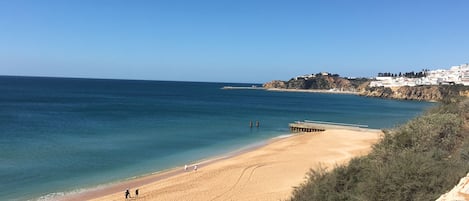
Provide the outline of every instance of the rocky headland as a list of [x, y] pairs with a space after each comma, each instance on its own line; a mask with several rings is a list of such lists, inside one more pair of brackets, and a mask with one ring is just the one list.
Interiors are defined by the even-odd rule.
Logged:
[[293, 78], [288, 81], [284, 81], [278, 80], [271, 81], [264, 84], [263, 87], [267, 89], [273, 88], [280, 89], [301, 89], [324, 90], [330, 90], [343, 91], [358, 92], [364, 89], [368, 85], [371, 80], [364, 78], [353, 79], [338, 77], [340, 76], [320, 75], [316, 75], [315, 77], [307, 78]]

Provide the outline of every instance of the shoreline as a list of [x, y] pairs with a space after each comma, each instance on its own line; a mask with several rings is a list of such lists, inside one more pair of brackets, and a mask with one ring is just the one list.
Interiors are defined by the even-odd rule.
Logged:
[[405, 101], [413, 101], [424, 102], [437, 103], [441, 101], [435, 100], [431, 100], [421, 99], [423, 100], [415, 99], [396, 98], [392, 97], [384, 97], [369, 95], [363, 95], [363, 94], [359, 92], [347, 91], [325, 90], [326, 89], [295, 89], [275, 88], [253, 87], [236, 87], [226, 86], [221, 89], [226, 90], [260, 90], [276, 92], [282, 92], [303, 93], [317, 93], [330, 94], [349, 95], [353, 95], [366, 97], [375, 98], [394, 100]]
[[314, 93], [318, 93], [337, 94], [346, 94], [357, 95], [361, 94], [359, 92], [347, 91], [325, 90], [327, 89], [293, 89], [275, 88], [271, 88], [257, 87], [251, 86], [253, 87], [237, 87], [229, 86], [225, 86], [220, 89], [225, 90], [262, 90], [266, 91], [285, 92], [299, 92]]
[[[287, 159], [291, 157], [289, 155], [292, 150], [285, 149], [284, 144], [296, 143], [304, 145], [304, 141], [312, 141], [324, 139], [335, 146], [339, 146], [343, 143], [347, 144], [353, 141], [357, 141], [355, 137], [361, 139], [367, 136], [365, 146], [358, 147], [359, 151], [352, 149], [353, 153], [349, 153], [341, 149], [336, 150], [340, 157], [326, 157], [326, 161], [323, 156], [317, 156], [322, 158], [319, 162], [332, 167], [333, 164], [340, 163], [362, 153], [363, 149], [371, 149], [371, 145], [377, 141], [381, 132], [380, 130], [372, 129], [367, 129], [359, 131], [355, 131], [343, 129], [334, 129], [321, 133], [314, 133], [283, 135], [275, 137], [249, 147], [245, 148], [216, 157], [210, 158], [193, 163], [190, 167], [196, 163], [200, 168], [197, 172], [192, 171], [184, 171], [183, 167], [176, 167], [137, 178], [111, 184], [93, 189], [88, 189], [79, 193], [57, 197], [57, 200], [88, 200], [92, 199], [101, 200], [123, 200], [123, 190], [130, 188], [132, 195], [135, 188], [140, 188], [140, 197], [151, 200], [156, 199], [155, 196], [160, 200], [185, 200], [181, 195], [181, 188], [188, 183], [198, 183], [201, 179], [208, 182], [201, 184], [201, 188], [197, 188], [198, 185], [191, 189], [192, 192], [183, 193], [186, 199], [190, 198], [194, 200], [203, 200], [209, 197], [217, 198], [213, 193], [219, 193], [219, 191], [209, 192], [199, 192], [206, 188], [205, 185], [214, 185], [217, 187], [232, 183], [238, 183], [235, 178], [229, 181], [230, 175], [235, 175], [244, 170], [239, 169], [239, 165], [246, 165], [262, 169], [269, 166], [267, 175], [275, 175], [279, 173], [275, 166], [268, 162], [264, 162], [256, 165], [257, 162], [267, 158], [262, 158], [252, 161], [251, 155], [255, 156], [263, 153], [272, 148], [277, 151], [274, 156], [266, 159], [271, 160], [276, 160], [277, 156], [285, 155]], [[299, 185], [306, 174], [308, 169], [318, 164], [312, 163], [308, 163], [307, 168], [303, 167], [299, 172], [295, 166], [296, 180], [293, 182], [287, 182], [287, 195], [290, 195], [293, 186]], [[345, 135], [349, 134], [353, 137], [338, 144], [335, 138], [330, 139], [331, 135], [337, 135], [347, 139]], [[268, 201], [270, 196], [271, 198], [285, 198], [285, 189], [282, 189], [280, 195], [273, 193], [274, 197], [270, 195], [265, 195]], [[175, 191], [164, 192], [159, 192], [168, 187], [174, 187]], [[266, 177], [261, 173], [255, 173], [253, 169], [250, 176], [255, 176]], [[227, 182], [212, 175], [226, 175]], [[329, 153], [326, 146], [316, 151]], [[305, 150], [295, 154], [304, 154], [312, 150]], [[357, 148], [355, 144], [349, 144], [349, 146]], [[193, 199], [192, 195], [198, 195], [198, 197]], [[239, 198], [234, 200], [245, 200], [245, 198]], [[260, 197], [247, 199], [256, 200]], [[224, 186], [221, 190], [222, 191], [228, 187]], [[255, 189], [261, 186], [254, 186]]]
[[[66, 192], [58, 192], [43, 196], [39, 200], [52, 197], [54, 200], [61, 201], [76, 201], [96, 199], [97, 198], [114, 193], [121, 193], [122, 189], [135, 188], [143, 185], [147, 185], [152, 183], [185, 173], [183, 166], [177, 166], [142, 175], [138, 175], [133, 177], [125, 178], [121, 180], [103, 184], [97, 186], [81, 188]], [[201, 159], [197, 161], [190, 161], [188, 164], [188, 171], [193, 170], [194, 165], [198, 165], [199, 168], [215, 163], [219, 161], [226, 160], [263, 147], [270, 143], [293, 136], [293, 134], [283, 134], [278, 136], [252, 143], [233, 151], [226, 153]]]
[[359, 92], [345, 91], [326, 90], [316, 89], [289, 89], [271, 88], [265, 88], [266, 91], [284, 92], [300, 92], [315, 93], [319, 93], [336, 94], [346, 94], [355, 95], [359, 95]]

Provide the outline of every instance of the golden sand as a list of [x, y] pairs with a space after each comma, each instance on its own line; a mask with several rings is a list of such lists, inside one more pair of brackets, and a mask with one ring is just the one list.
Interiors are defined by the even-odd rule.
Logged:
[[[125, 200], [125, 189], [130, 188], [132, 198], [127, 200], [137, 200], [180, 201], [185, 200], [198, 201], [251, 200], [283, 200], [290, 197], [294, 187], [305, 181], [305, 177], [310, 168], [316, 168], [320, 165], [331, 168], [336, 164], [345, 163], [353, 157], [366, 154], [371, 150], [371, 146], [378, 141], [382, 133], [378, 130], [342, 130], [336, 129], [318, 133], [310, 133], [295, 135], [291, 137], [274, 140], [266, 145], [256, 149], [229, 158], [208, 163], [200, 163], [196, 172], [190, 166], [188, 171], [184, 171], [183, 167], [163, 173], [126, 182], [103, 189], [87, 192], [82, 195], [64, 198], [66, 200], [80, 200], [93, 198], [97, 201]], [[135, 198], [135, 188], [139, 188], [139, 197]]]

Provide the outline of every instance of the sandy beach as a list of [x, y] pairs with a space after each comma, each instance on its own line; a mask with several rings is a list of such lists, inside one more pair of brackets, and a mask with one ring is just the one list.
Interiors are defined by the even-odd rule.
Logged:
[[[378, 141], [382, 133], [378, 130], [365, 129], [359, 130], [331, 129], [324, 132], [300, 134], [285, 138], [275, 139], [263, 146], [234, 156], [210, 160], [204, 163], [199, 163], [197, 172], [193, 170], [194, 163], [190, 165], [187, 171], [182, 167], [164, 172], [90, 191], [69, 197], [64, 197], [60, 200], [93, 200], [98, 201], [125, 200], [125, 190], [129, 187], [132, 198], [127, 200], [203, 200], [283, 200], [289, 198], [294, 186], [298, 186], [305, 180], [305, 176], [310, 168], [315, 168], [320, 165], [331, 168], [336, 164], [345, 163], [352, 157], [367, 154], [371, 149], [371, 145]], [[135, 198], [135, 188], [139, 188], [139, 197]]]
[[345, 91], [331, 90], [313, 89], [288, 89], [272, 88], [268, 88], [265, 90], [269, 91], [286, 92], [299, 92], [316, 93], [322, 93], [339, 94], [346, 94], [359, 95], [359, 92]]
[[300, 92], [305, 93], [303, 92], [310, 93], [320, 93], [339, 94], [348, 94], [357, 95], [361, 94], [359, 92], [347, 91], [332, 90], [320, 89], [294, 89], [274, 88], [254, 87], [238, 87], [226, 86], [221, 89], [228, 90], [262, 90], [280, 92]]

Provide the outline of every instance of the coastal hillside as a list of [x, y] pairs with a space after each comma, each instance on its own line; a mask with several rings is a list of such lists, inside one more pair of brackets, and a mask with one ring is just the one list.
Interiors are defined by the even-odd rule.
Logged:
[[403, 100], [434, 101], [442, 101], [445, 97], [452, 96], [460, 96], [469, 97], [469, 86], [457, 85], [434, 85], [416, 86], [380, 87], [369, 87], [371, 79], [363, 78], [344, 78], [337, 75], [325, 74], [316, 74], [308, 77], [304, 76], [293, 78], [287, 81], [276, 80], [265, 83], [263, 87], [267, 89], [300, 89], [305, 90], [309, 89], [316, 90], [328, 90], [357, 93], [362, 96], [385, 98]]
[[365, 78], [361, 78], [355, 79], [339, 77], [338, 75], [322, 74], [320, 73], [306, 77], [305, 76], [293, 78], [287, 81], [276, 80], [265, 83], [262, 87], [269, 89], [269, 88], [286, 89], [304, 89], [327, 90], [331, 90], [344, 91], [357, 92], [364, 89], [369, 84], [370, 80]]
[[319, 169], [312, 170], [308, 173], [306, 182], [295, 188], [291, 201], [319, 200], [323, 201], [334, 200], [394, 200], [398, 201], [405, 200], [435, 200], [448, 191], [469, 171], [469, 99], [455, 98], [448, 102], [443, 102], [437, 107], [433, 108], [424, 114], [395, 129], [385, 131], [385, 134], [379, 143], [374, 146], [372, 151], [369, 155], [353, 159], [346, 165], [338, 165], [333, 170]]
[[364, 90], [360, 91], [360, 95], [364, 96], [395, 99], [404, 100], [432, 101], [442, 101], [445, 97], [449, 97], [460, 96], [469, 97], [469, 86], [453, 85], [433, 85], [431, 86], [411, 86], [389, 87], [368, 87]]
[[441, 196], [435, 201], [444, 201], [469, 200], [469, 172], [465, 177], [461, 178], [461, 179], [457, 185], [452, 189], [448, 192]]

